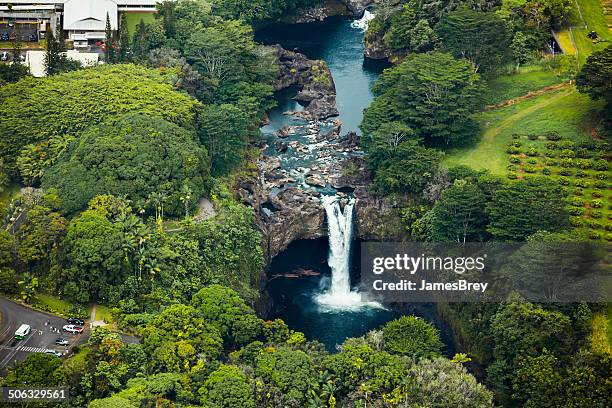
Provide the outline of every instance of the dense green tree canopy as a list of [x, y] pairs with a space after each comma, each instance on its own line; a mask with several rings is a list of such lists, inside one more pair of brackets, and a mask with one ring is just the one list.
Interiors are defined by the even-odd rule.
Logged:
[[109, 193], [119, 196], [125, 196], [132, 200], [136, 206], [144, 208], [148, 196], [155, 191], [167, 195], [167, 212], [176, 214], [181, 211], [181, 191], [187, 186], [195, 198], [202, 196], [208, 179], [209, 165], [205, 149], [199, 146], [190, 132], [160, 118], [136, 115], [127, 115], [112, 120], [105, 124], [94, 127], [84, 132], [78, 141], [74, 142], [66, 155], [62, 156], [58, 163], [49, 169], [43, 178], [43, 188], [56, 188], [63, 200], [62, 207], [65, 212], [70, 214], [84, 208], [95, 195]]
[[588, 94], [594, 99], [604, 99], [607, 103], [612, 105], [612, 44], [602, 50], [595, 52], [587, 58], [586, 64], [584, 65], [576, 78], [576, 85], [580, 91]]
[[565, 195], [561, 186], [554, 181], [541, 177], [533, 177], [522, 181], [511, 183], [494, 192], [492, 200], [487, 206], [490, 219], [488, 230], [496, 239], [519, 241], [540, 230], [549, 231], [555, 231], [567, 225], [567, 215], [564, 209], [564, 199]]
[[374, 91], [377, 96], [374, 101], [365, 111], [361, 128], [366, 135], [372, 134], [385, 123], [394, 121], [402, 123], [411, 128], [417, 136], [421, 138], [428, 144], [446, 145], [463, 143], [474, 138], [478, 132], [478, 128], [471, 116], [480, 105], [480, 94], [482, 89], [479, 77], [474, 71], [473, 65], [466, 60], [456, 60], [451, 55], [442, 53], [412, 55], [399, 65], [384, 72], [374, 87]]
[[503, 20], [494, 13], [487, 13], [468, 10], [464, 9], [452, 12], [443, 17], [435, 28], [436, 33], [441, 39], [444, 50], [452, 54], [457, 58], [465, 58], [474, 64], [475, 70], [485, 75], [489, 75], [506, 63], [508, 59], [508, 49], [510, 37]]
[[11, 174], [15, 174], [14, 163], [22, 147], [55, 137], [76, 136], [84, 130], [118, 114], [134, 112], [163, 118], [184, 127], [193, 128], [196, 101], [173, 90], [169, 82], [171, 71], [164, 75], [160, 71], [132, 65], [107, 65], [40, 79], [30, 78], [0, 88], [0, 98], [3, 102], [0, 108], [0, 156], [6, 159]]
[[220, 105], [209, 105], [204, 107], [200, 112], [198, 118], [198, 135], [201, 142], [206, 147], [211, 158], [212, 170], [213, 175], [223, 175], [234, 169], [240, 162], [244, 154], [245, 149], [252, 133], [249, 128], [250, 124], [248, 116], [239, 108], [230, 104], [224, 104]]
[[409, 356], [417, 358], [431, 358], [440, 355], [441, 350], [443, 345], [440, 339], [438, 330], [429, 323], [421, 318], [413, 316], [404, 316], [386, 324], [383, 328], [384, 349], [390, 352]]

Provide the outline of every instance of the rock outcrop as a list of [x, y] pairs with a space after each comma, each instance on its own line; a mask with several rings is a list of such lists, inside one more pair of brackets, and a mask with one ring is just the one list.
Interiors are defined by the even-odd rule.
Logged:
[[383, 40], [383, 36], [369, 32], [368, 32], [364, 38], [364, 54], [366, 58], [377, 60], [389, 59], [392, 54], [390, 50], [386, 47]]
[[335, 85], [330, 71], [325, 62], [321, 60], [311, 60], [302, 54], [286, 50], [278, 45], [276, 53], [280, 69], [275, 86], [276, 91], [291, 87], [297, 87], [299, 91], [294, 98], [306, 107], [303, 111], [286, 113], [302, 117], [308, 120], [323, 120], [339, 114], [336, 105], [336, 94]]
[[368, 6], [369, 6], [376, 2], [373, 0], [341, 0], [346, 6], [353, 16], [357, 17], [361, 17], [365, 11]]
[[374, 3], [374, 0], [325, 0], [316, 6], [308, 8], [301, 8], [281, 18], [280, 22], [288, 24], [310, 23], [311, 22], [322, 21], [330, 17], [338, 16], [353, 17], [361, 17], [367, 7]]

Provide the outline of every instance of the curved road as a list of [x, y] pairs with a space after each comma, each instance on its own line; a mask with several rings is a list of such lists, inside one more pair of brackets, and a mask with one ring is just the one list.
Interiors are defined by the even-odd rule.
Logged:
[[[1, 316], [0, 327], [0, 372], [4, 370], [6, 366], [16, 361], [20, 361], [26, 358], [29, 353], [36, 352], [43, 352], [49, 348], [67, 354], [70, 347], [86, 340], [88, 334], [74, 335], [64, 332], [57, 333], [51, 329], [56, 328], [61, 331], [61, 327], [66, 324], [66, 319], [33, 310], [1, 297], [0, 298], [0, 312]], [[29, 324], [32, 328], [31, 332], [24, 340], [14, 340], [14, 333], [21, 324]], [[59, 336], [71, 342], [68, 346], [58, 346], [54, 344]]]

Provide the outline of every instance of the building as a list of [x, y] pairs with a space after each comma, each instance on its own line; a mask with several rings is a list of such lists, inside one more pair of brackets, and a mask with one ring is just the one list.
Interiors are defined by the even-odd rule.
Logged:
[[106, 21], [108, 15], [112, 29], [117, 30], [121, 13], [148, 14], [156, 13], [156, 4], [162, 0], [18, 0], [4, 1], [0, 0], [0, 35], [9, 32], [20, 36], [19, 40], [26, 41], [43, 38], [48, 30], [55, 30], [58, 24], [62, 25], [68, 40], [74, 41], [75, 47], [84, 47], [92, 45], [104, 39], [105, 35]]

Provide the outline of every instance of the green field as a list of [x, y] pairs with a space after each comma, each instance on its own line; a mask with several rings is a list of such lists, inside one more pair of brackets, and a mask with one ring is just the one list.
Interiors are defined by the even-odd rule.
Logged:
[[136, 32], [136, 28], [142, 19], [146, 23], [150, 23], [155, 20], [155, 16], [153, 13], [145, 12], [126, 12], [126, 18], [128, 30], [131, 37]]
[[[588, 56], [593, 52], [604, 48], [612, 42], [612, 34], [608, 25], [609, 18], [604, 13], [600, 0], [577, 0], [584, 22], [578, 17], [579, 24], [572, 28], [575, 42], [578, 49], [578, 57], [582, 65]], [[590, 31], [596, 31], [601, 41], [595, 43], [586, 36]], [[584, 27], [585, 22], [587, 27]]]
[[518, 74], [497, 77], [487, 82], [487, 90], [483, 96], [484, 100], [487, 105], [491, 105], [526, 94], [527, 93], [560, 83], [563, 80], [557, 76], [553, 71], [544, 69], [537, 66], [522, 67]]
[[33, 304], [37, 307], [46, 311], [53, 314], [57, 314], [67, 317], [70, 313], [72, 304], [66, 301], [50, 295], [44, 294], [38, 294], [35, 298]]
[[444, 164], [448, 167], [456, 165], [467, 165], [476, 169], [485, 169], [494, 174], [501, 175], [506, 175], [507, 159], [506, 148], [514, 133], [523, 134], [541, 134], [551, 131], [557, 131], [564, 139], [577, 140], [589, 137], [592, 129], [597, 121], [597, 114], [601, 105], [590, 100], [588, 96], [578, 93], [573, 87], [552, 92], [502, 108], [480, 113], [476, 116], [483, 129], [482, 136], [475, 146], [451, 150], [445, 159]]

